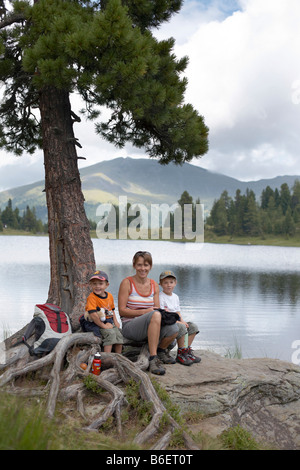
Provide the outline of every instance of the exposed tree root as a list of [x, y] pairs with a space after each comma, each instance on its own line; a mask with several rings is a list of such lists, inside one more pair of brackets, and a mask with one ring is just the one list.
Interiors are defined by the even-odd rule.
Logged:
[[[58, 400], [76, 400], [78, 412], [87, 424], [84, 428], [87, 432], [98, 430], [109, 418], [114, 417], [118, 435], [122, 438], [123, 432], [121, 418], [121, 409], [128, 404], [122, 387], [116, 384], [128, 383], [132, 379], [139, 384], [139, 392], [142, 399], [152, 404], [151, 414], [152, 418], [150, 422], [134, 439], [135, 443], [142, 446], [146, 443], [153, 442], [152, 449], [162, 450], [168, 448], [174, 429], [181, 429], [178, 424], [170, 415], [158, 396], [148, 375], [145, 371], [148, 367], [149, 363], [148, 359], [149, 355], [147, 346], [142, 346], [136, 363], [119, 354], [101, 353], [102, 358], [103, 370], [100, 376], [93, 376], [98, 387], [109, 393], [111, 399], [100, 416], [89, 418], [85, 408], [86, 398], [89, 392], [80, 378], [87, 377], [90, 373], [91, 365], [95, 353], [100, 347], [102, 341], [91, 333], [75, 333], [61, 339], [53, 351], [46, 356], [36, 359], [29, 356], [27, 348], [22, 344], [7, 351], [5, 364], [0, 365], [4, 371], [0, 377], [0, 386], [7, 388], [10, 393], [27, 394], [44, 394], [47, 398], [47, 414], [49, 418], [53, 418]], [[46, 386], [28, 389], [14, 386], [15, 380], [29, 373], [38, 371], [45, 374], [48, 370]], [[181, 431], [187, 449], [199, 450], [199, 448], [185, 431]], [[163, 436], [156, 441], [157, 435], [161, 433], [162, 417], [164, 422]], [[80, 365], [83, 361], [88, 364], [86, 370], [81, 369]], [[78, 350], [79, 345], [84, 345], [88, 348]]]

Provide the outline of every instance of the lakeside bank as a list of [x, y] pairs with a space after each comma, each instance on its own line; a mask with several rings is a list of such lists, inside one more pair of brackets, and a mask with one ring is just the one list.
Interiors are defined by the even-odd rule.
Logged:
[[[300, 247], [300, 235], [291, 237], [279, 236], [275, 237], [265, 237], [257, 236], [259, 237], [227, 236], [229, 235], [218, 236], [210, 232], [205, 232], [204, 243], [228, 244], [233, 245], [258, 245], [267, 246]], [[46, 233], [34, 233], [21, 230], [10, 229], [8, 228], [0, 232], [0, 236], [30, 236], [45, 237], [49, 235]], [[172, 241], [176, 243], [193, 243], [193, 241], [185, 240], [166, 240], [162, 239], [156, 240], [152, 240], [149, 236], [149, 240], [154, 241]], [[95, 230], [91, 230], [90, 235], [94, 239], [98, 238]], [[141, 240], [138, 239], [137, 242]]]

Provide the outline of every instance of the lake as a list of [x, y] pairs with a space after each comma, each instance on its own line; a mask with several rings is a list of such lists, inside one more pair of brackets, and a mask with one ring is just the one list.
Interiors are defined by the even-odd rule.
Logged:
[[[114, 295], [116, 306], [119, 284], [123, 278], [134, 273], [132, 266], [132, 255], [139, 250], [146, 250], [152, 253], [154, 264], [150, 276], [157, 281], [161, 270], [170, 269], [176, 273], [178, 282], [175, 291], [180, 297], [182, 314], [185, 320], [194, 321], [199, 327], [200, 333], [195, 337], [194, 348], [208, 349], [224, 355], [228, 350], [233, 351], [236, 344], [241, 348], [243, 357], [272, 357], [295, 362], [296, 345], [300, 350], [300, 248], [206, 244], [197, 247], [193, 244], [177, 243], [165, 241], [131, 240], [105, 240], [93, 239], [97, 266], [108, 273], [110, 280], [109, 291]], [[1, 300], [0, 319], [0, 330], [8, 332], [13, 334], [31, 320], [35, 304], [47, 301], [49, 282], [49, 271], [48, 238], [31, 236], [0, 236], [0, 296]]]

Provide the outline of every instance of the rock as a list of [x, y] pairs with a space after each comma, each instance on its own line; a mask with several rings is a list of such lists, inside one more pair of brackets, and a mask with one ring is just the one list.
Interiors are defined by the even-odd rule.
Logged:
[[200, 363], [189, 366], [184, 366], [180, 364], [166, 365], [166, 375], [154, 377], [168, 392], [173, 401], [179, 405], [183, 411], [189, 410], [201, 412], [203, 419], [197, 426], [197, 430], [201, 430], [207, 434], [215, 436], [232, 426], [239, 425], [250, 432], [258, 440], [265, 443], [270, 447], [281, 449], [300, 450], [300, 367], [291, 363], [269, 358], [239, 359], [229, 359], [208, 351], [197, 351], [195, 355], [200, 355], [202, 359]]

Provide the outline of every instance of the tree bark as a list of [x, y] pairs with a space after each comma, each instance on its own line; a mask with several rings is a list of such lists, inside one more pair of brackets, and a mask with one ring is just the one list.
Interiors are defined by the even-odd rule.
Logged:
[[87, 295], [88, 281], [89, 274], [95, 270], [95, 263], [93, 246], [90, 236], [90, 229], [88, 220], [86, 216], [80, 178], [71, 111], [69, 92], [51, 87], [43, 89], [40, 93], [40, 107], [42, 130], [45, 172], [45, 186], [48, 214], [50, 263], [51, 269], [51, 279], [47, 301], [58, 305], [69, 314], [74, 328], [78, 327], [78, 319], [84, 308]]

